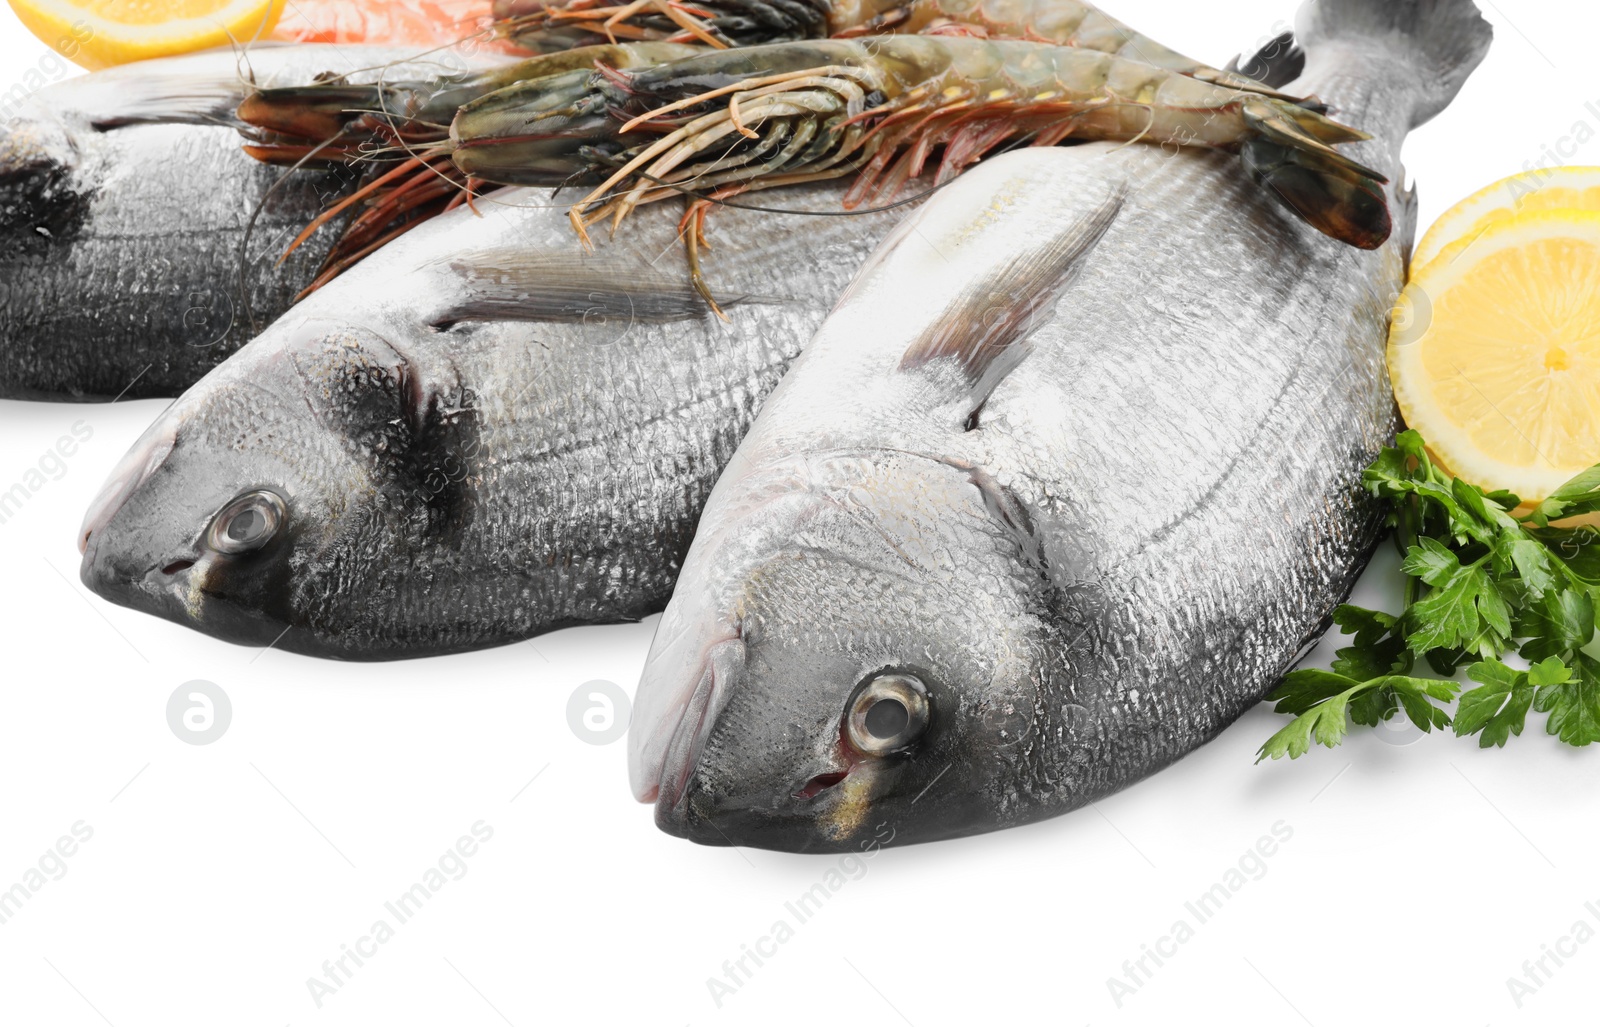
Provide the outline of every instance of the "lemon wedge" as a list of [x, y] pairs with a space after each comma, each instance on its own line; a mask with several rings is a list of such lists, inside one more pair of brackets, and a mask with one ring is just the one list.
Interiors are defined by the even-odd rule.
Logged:
[[1387, 360], [1397, 400], [1408, 425], [1423, 434], [1432, 456], [1448, 471], [1486, 490], [1508, 489], [1526, 501], [1540, 501], [1579, 472], [1600, 462], [1600, 213], [1562, 210], [1518, 214], [1494, 220], [1442, 251], [1439, 257], [1416, 272], [1396, 304]]
[[178, 54], [252, 40], [269, 32], [280, 17], [286, 0], [8, 0], [22, 23], [47, 45], [85, 68], [97, 69], [138, 60]]
[[1566, 209], [1600, 212], [1600, 167], [1571, 166], [1536, 170], [1508, 177], [1490, 185], [1458, 203], [1437, 220], [1418, 245], [1412, 260], [1413, 269], [1423, 269], [1453, 243], [1474, 237], [1492, 223], [1526, 213]]

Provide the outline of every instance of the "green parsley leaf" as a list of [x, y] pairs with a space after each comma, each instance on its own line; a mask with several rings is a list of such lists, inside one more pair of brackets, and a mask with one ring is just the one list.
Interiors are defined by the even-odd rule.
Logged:
[[1538, 711], [1548, 713], [1547, 731], [1567, 744], [1581, 746], [1600, 741], [1600, 663], [1586, 654], [1578, 653], [1576, 661], [1576, 674], [1566, 681], [1544, 685], [1538, 689], [1534, 705]]
[[1346, 604], [1336, 608], [1333, 614], [1333, 620], [1345, 633], [1355, 635], [1354, 644], [1360, 648], [1372, 645], [1389, 633], [1395, 626], [1397, 618], [1386, 613], [1366, 609], [1352, 605]]
[[1429, 700], [1436, 698], [1447, 700], [1455, 696], [1456, 689], [1454, 685], [1427, 679], [1403, 678], [1386, 679], [1408, 717], [1416, 727], [1426, 732], [1451, 726], [1451, 716]]
[[1454, 733], [1460, 737], [1482, 732], [1479, 743], [1483, 748], [1504, 746], [1510, 735], [1520, 735], [1525, 724], [1526, 715], [1534, 699], [1535, 687], [1529, 681], [1529, 673], [1516, 671], [1497, 660], [1476, 663], [1468, 672], [1472, 679], [1483, 683], [1481, 687], [1465, 692], [1460, 698], [1454, 722]]
[[[1303, 756], [1314, 743], [1332, 747], [1345, 738], [1352, 724], [1373, 727], [1401, 713], [1425, 731], [1452, 725], [1452, 717], [1440, 704], [1454, 698], [1459, 686], [1450, 681], [1410, 676], [1418, 659], [1442, 677], [1453, 677], [1464, 665], [1477, 686], [1461, 695], [1452, 726], [1457, 737], [1477, 735], [1480, 747], [1500, 747], [1523, 732], [1530, 711], [1547, 714], [1547, 732], [1574, 746], [1600, 741], [1600, 662], [1584, 651], [1596, 635], [1596, 600], [1600, 593], [1600, 530], [1590, 527], [1552, 529], [1549, 522], [1600, 511], [1600, 464], [1575, 477], [1519, 522], [1520, 497], [1504, 491], [1488, 492], [1447, 474], [1430, 460], [1422, 436], [1407, 430], [1363, 472], [1363, 486], [1388, 504], [1387, 523], [1394, 528], [1406, 581], [1406, 606], [1399, 616], [1346, 604], [1335, 609], [1333, 620], [1353, 643], [1338, 650], [1330, 671], [1296, 670], [1268, 697], [1293, 720], [1264, 744], [1258, 759]], [[1507, 666], [1502, 658], [1516, 651], [1532, 663], [1526, 672]]]
[[1391, 718], [1401, 707], [1394, 688], [1383, 686], [1353, 695], [1348, 704], [1348, 710], [1352, 723], [1362, 726], [1373, 727]]
[[1288, 725], [1273, 735], [1259, 750], [1257, 762], [1267, 758], [1277, 759], [1285, 755], [1295, 759], [1308, 752], [1313, 742], [1332, 748], [1342, 741], [1347, 731], [1346, 708], [1352, 695], [1379, 686], [1374, 682], [1366, 684], [1356, 683], [1354, 687], [1328, 696], [1298, 713]]
[[1564, 590], [1552, 593], [1527, 607], [1517, 626], [1518, 634], [1528, 638], [1521, 648], [1521, 654], [1532, 662], [1550, 657], [1564, 657], [1588, 644], [1593, 636], [1595, 625], [1594, 599], [1585, 591]]
[[1505, 560], [1518, 577], [1527, 594], [1535, 598], [1542, 596], [1557, 584], [1557, 573], [1544, 546], [1534, 539], [1507, 533], [1497, 540], [1496, 556]]
[[1562, 661], [1553, 657], [1531, 665], [1528, 674], [1528, 682], [1535, 687], [1553, 686], [1572, 680], [1573, 671]]
[[[1325, 696], [1322, 700], [1306, 707], [1285, 727], [1273, 735], [1258, 751], [1257, 762], [1287, 756], [1292, 759], [1305, 754], [1314, 743], [1332, 748], [1341, 743], [1348, 732], [1347, 716], [1352, 700], [1379, 690], [1391, 691], [1415, 725], [1425, 731], [1450, 726], [1450, 716], [1435, 704], [1435, 700], [1448, 701], [1456, 695], [1455, 683], [1395, 675], [1364, 682], [1353, 682], [1346, 690]], [[1339, 675], [1310, 670], [1292, 672], [1301, 676], [1293, 693], [1297, 703], [1315, 693], [1325, 693]]]
[[1573, 517], [1600, 510], [1600, 465], [1596, 465], [1573, 478], [1540, 504], [1529, 519], [1539, 528], [1547, 527], [1549, 521]]
[[1461, 571], [1461, 564], [1455, 553], [1433, 538], [1419, 538], [1419, 545], [1409, 549], [1402, 565], [1403, 571], [1435, 587], [1446, 587]]
[[1330, 667], [1335, 673], [1357, 681], [1410, 671], [1412, 661], [1404, 639], [1399, 637], [1391, 637], [1367, 646], [1358, 645], [1339, 649]]
[[1304, 669], [1290, 672], [1268, 697], [1268, 701], [1276, 703], [1275, 712], [1297, 716], [1358, 684], [1357, 680], [1324, 670]]
[[1458, 565], [1444, 577], [1436, 591], [1414, 604], [1407, 612], [1407, 619], [1413, 626], [1406, 637], [1413, 652], [1420, 655], [1437, 648], [1460, 648], [1473, 641], [1479, 632], [1480, 600], [1490, 596], [1500, 605], [1492, 606], [1495, 617], [1501, 616], [1503, 606], [1493, 585], [1480, 566], [1474, 564], [1463, 567]]
[[1600, 531], [1590, 525], [1574, 528], [1548, 528], [1527, 530], [1527, 534], [1540, 543], [1552, 557], [1574, 577], [1591, 589], [1600, 588]]
[[[1504, 509], [1488, 499], [1480, 489], [1459, 479], [1453, 479], [1450, 488], [1451, 494], [1461, 509], [1468, 512], [1483, 526], [1500, 531], [1510, 530], [1515, 532], [1519, 527], [1518, 522]], [[1479, 540], [1488, 542], [1493, 536], [1485, 536]]]

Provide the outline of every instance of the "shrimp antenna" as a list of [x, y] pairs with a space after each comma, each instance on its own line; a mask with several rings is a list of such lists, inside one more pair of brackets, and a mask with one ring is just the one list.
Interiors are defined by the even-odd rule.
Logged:
[[[455, 181], [434, 166], [431, 158], [424, 160], [424, 154], [415, 150], [404, 136], [395, 120], [394, 114], [387, 106], [387, 89], [380, 88], [377, 92], [379, 115], [388, 126], [399, 147], [413, 160], [421, 162], [426, 171], [460, 189], [461, 183]], [[389, 69], [385, 67], [380, 74], [379, 86], [387, 85], [384, 79]], [[483, 34], [484, 29], [468, 38]]]
[[253, 210], [247, 223], [241, 244], [238, 280], [239, 296], [252, 336], [259, 333], [259, 326], [256, 322], [250, 300], [247, 275], [250, 264], [249, 248], [258, 219], [267, 204], [289, 179], [322, 151], [337, 142], [345, 133], [341, 131], [312, 149], [293, 165], [284, 171], [262, 197]]
[[253, 35], [242, 45], [229, 28], [225, 30], [231, 47], [236, 53], [236, 73], [238, 69], [238, 61], [242, 60], [249, 74], [240, 76], [243, 82], [253, 87], [255, 83], [255, 74], [249, 58], [250, 50], [265, 34], [267, 23], [271, 15], [270, 5], [264, 11]]

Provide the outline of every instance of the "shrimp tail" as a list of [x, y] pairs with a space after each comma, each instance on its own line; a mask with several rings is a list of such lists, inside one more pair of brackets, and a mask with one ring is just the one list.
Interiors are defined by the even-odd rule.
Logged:
[[1334, 149], [1332, 145], [1365, 141], [1371, 138], [1367, 133], [1339, 123], [1308, 109], [1292, 104], [1264, 99], [1252, 99], [1244, 104], [1241, 112], [1247, 126], [1272, 141], [1317, 153], [1327, 160], [1382, 181], [1388, 181], [1380, 173], [1364, 166]]
[[1390, 237], [1393, 226], [1382, 177], [1351, 169], [1349, 160], [1331, 161], [1318, 151], [1299, 148], [1260, 135], [1243, 143], [1240, 156], [1249, 175], [1281, 204], [1322, 233], [1359, 249], [1376, 250]]
[[[1396, 103], [1410, 103], [1408, 125], [1414, 129], [1444, 109], [1485, 56], [1494, 33], [1471, 0], [1323, 0], [1302, 9], [1295, 35], [1308, 51], [1338, 54], [1345, 49], [1357, 51], [1401, 86]], [[1391, 227], [1379, 177], [1362, 174], [1345, 163], [1331, 164], [1317, 150], [1296, 146], [1261, 129], [1261, 134], [1245, 143], [1240, 154], [1252, 175], [1299, 215], [1326, 233], [1368, 249], [1380, 244]]]
[[1240, 145], [1241, 159], [1252, 178], [1298, 217], [1325, 234], [1360, 249], [1375, 250], [1389, 238], [1393, 227], [1385, 189], [1387, 177], [1333, 148], [1333, 144], [1366, 140], [1369, 136], [1296, 105], [1261, 98], [1248, 101], [1240, 112], [1253, 134]]

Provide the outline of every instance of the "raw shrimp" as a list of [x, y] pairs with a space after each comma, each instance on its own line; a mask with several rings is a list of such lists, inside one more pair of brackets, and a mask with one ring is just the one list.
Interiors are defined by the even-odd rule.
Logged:
[[562, 4], [541, 0], [495, 0], [494, 13], [503, 33], [535, 53], [564, 49], [581, 42], [660, 39], [727, 47], [829, 37], [846, 38], [889, 33], [958, 35], [1050, 43], [1115, 54], [1206, 81], [1284, 99], [1292, 99], [1242, 75], [1207, 66], [1166, 47], [1081, 0], [687, 0], [570, 0]]
[[[1052, 145], [1067, 139], [1136, 140], [1238, 151], [1250, 175], [1274, 197], [1320, 231], [1362, 249], [1376, 248], [1391, 232], [1383, 176], [1336, 151], [1332, 145], [1369, 138], [1305, 106], [1213, 84], [1101, 51], [1036, 43], [933, 36], [883, 36], [861, 41], [825, 40], [712, 52], [632, 71], [602, 68], [587, 81], [588, 96], [560, 94], [574, 79], [555, 78], [516, 85], [463, 106], [452, 129], [455, 165], [467, 175], [502, 184], [550, 184], [553, 169], [575, 177], [605, 166], [609, 175], [571, 209], [578, 233], [607, 216], [617, 224], [639, 205], [689, 193], [698, 197], [695, 239], [708, 203], [743, 191], [861, 173], [845, 202], [852, 207], [893, 197], [942, 148], [935, 179], [942, 182], [1001, 146]], [[594, 126], [576, 115], [603, 107], [616, 119], [581, 147], [573, 139]], [[627, 147], [627, 141], [647, 131], [659, 137]]]
[[390, 155], [399, 159], [447, 139], [450, 125], [460, 106], [513, 85], [530, 83], [577, 70], [589, 75], [597, 64], [622, 70], [676, 60], [702, 52], [698, 48], [666, 42], [625, 45], [596, 45], [503, 64], [487, 69], [462, 63], [451, 51], [436, 56], [437, 73], [426, 77], [384, 77], [375, 82], [352, 83], [343, 77], [329, 78], [307, 86], [258, 90], [248, 95], [236, 112], [250, 140], [247, 151], [265, 163], [296, 165], [311, 155], [320, 163], [345, 163]]
[[[695, 48], [669, 43], [645, 43], [626, 46], [593, 46], [484, 69], [452, 71], [441, 63], [438, 75], [425, 78], [403, 77], [375, 83], [353, 83], [341, 78], [302, 87], [259, 90], [245, 98], [237, 117], [248, 126], [246, 152], [262, 162], [292, 166], [348, 164], [372, 167], [394, 165], [375, 173], [365, 186], [312, 221], [287, 249], [286, 257], [320, 229], [357, 204], [365, 208], [349, 222], [315, 280], [302, 295], [315, 291], [366, 255], [426, 219], [469, 201], [482, 182], [459, 172], [449, 158], [448, 129], [461, 104], [513, 84], [567, 76], [587, 83], [597, 63], [621, 69], [682, 58], [700, 52]], [[602, 107], [594, 115], [605, 125], [614, 126]], [[562, 179], [571, 176], [565, 163], [557, 171]], [[547, 86], [546, 92], [559, 95], [563, 90]]]

